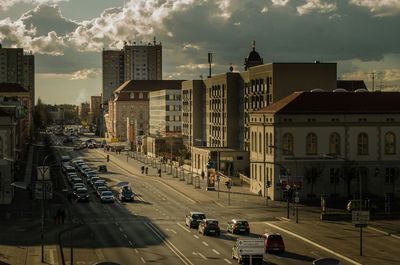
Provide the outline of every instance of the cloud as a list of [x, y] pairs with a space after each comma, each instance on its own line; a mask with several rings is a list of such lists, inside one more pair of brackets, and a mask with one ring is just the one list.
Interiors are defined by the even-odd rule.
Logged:
[[268, 11], [268, 7], [266, 6], [265, 5], [261, 11], [261, 13], [267, 13]]
[[0, 5], [0, 11], [5, 11], [9, 9], [11, 7], [19, 3], [23, 3], [40, 4], [52, 4], [65, 1], [63, 2], [70, 1], [68, 0], [1, 0]]
[[400, 1], [398, 0], [351, 0], [350, 3], [351, 4], [362, 7], [368, 8], [370, 11], [378, 16], [389, 16], [398, 15], [400, 12]]
[[327, 3], [321, 3], [321, 1], [319, 0], [308, 0], [306, 1], [308, 2], [303, 5], [297, 7], [297, 11], [299, 15], [304, 15], [309, 14], [313, 12], [324, 13], [329, 13], [334, 11], [337, 9], [336, 4], [336, 3], [331, 4]]
[[200, 47], [198, 45], [187, 43], [185, 43], [183, 49], [184, 51], [189, 49], [200, 50]]
[[[190, 64], [182, 65], [177, 66], [177, 69], [182, 70], [191, 70], [202, 69], [206, 69], [210, 66], [209, 65], [204, 63], [202, 64], [188, 63]], [[212, 64], [212, 67], [216, 65]]]
[[69, 73], [42, 73], [38, 74], [39, 77], [43, 79], [54, 79], [61, 78], [71, 80], [78, 80], [95, 79], [101, 76], [101, 69], [84, 69]]
[[280, 6], [286, 6], [288, 4], [289, 0], [271, 0], [273, 4], [273, 5]]

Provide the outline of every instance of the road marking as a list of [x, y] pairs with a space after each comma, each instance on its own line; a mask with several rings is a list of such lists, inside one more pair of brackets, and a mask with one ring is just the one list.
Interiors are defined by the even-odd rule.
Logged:
[[190, 230], [179, 223], [177, 223], [178, 225], [179, 226], [186, 231], [190, 233], [191, 231]]
[[213, 249], [211, 250], [218, 255], [220, 255], [220, 254], [217, 250]]
[[232, 264], [233, 263], [229, 260], [225, 258], [224, 261], [228, 263], [228, 264]]
[[216, 204], [221, 207], [226, 207], [224, 205], [216, 201], [215, 200], [215, 204]]
[[177, 233], [175, 230], [171, 229], [170, 231], [174, 233], [174, 234], [178, 234]]
[[130, 241], [128, 241], [131, 246], [133, 246], [133, 243]]
[[123, 231], [123, 230], [120, 226], [119, 229], [122, 233]]
[[195, 235], [192, 235], [197, 239], [199, 239], [199, 236]]
[[126, 234], [123, 234], [125, 238], [128, 238]]
[[186, 265], [193, 265], [193, 263], [170, 241], [163, 235], [161, 231], [152, 224], [147, 222], [145, 225], [162, 241], [178, 258]]
[[54, 265], [55, 264], [54, 257], [54, 252], [53, 254], [54, 250], [55, 249], [49, 249], [50, 263], [50, 264]]
[[207, 257], [206, 257], [202, 254], [200, 252], [196, 253], [205, 260], [207, 260]]
[[141, 261], [144, 263], [146, 263], [145, 259], [142, 257], [141, 256]]
[[140, 252], [136, 249], [134, 249], [135, 253], [139, 254], [138, 253]]
[[311, 251], [310, 253], [318, 258], [319, 258], [323, 257], [317, 253], [319, 252], [315, 251]]
[[207, 242], [203, 241], [202, 242], [205, 246], [209, 246]]
[[325, 251], [330, 253], [340, 258], [345, 260], [350, 263], [357, 265], [362, 265], [362, 264], [357, 262], [357, 261], [351, 259], [336, 252], [323, 246], [316, 243], [308, 239], [301, 236], [290, 231], [273, 224], [267, 223], [269, 222], [265, 222], [263, 223], [274, 228], [285, 232], [306, 242]]

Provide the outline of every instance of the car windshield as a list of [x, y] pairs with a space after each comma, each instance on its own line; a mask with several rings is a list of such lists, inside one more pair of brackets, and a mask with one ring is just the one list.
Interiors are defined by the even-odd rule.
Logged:
[[271, 235], [267, 238], [271, 240], [282, 241], [282, 237], [279, 235]]
[[192, 219], [199, 220], [205, 219], [205, 215], [203, 214], [194, 214], [192, 217], [194, 218]]
[[77, 192], [79, 194], [86, 194], [87, 193], [87, 189], [78, 189]]
[[218, 225], [218, 221], [212, 220], [207, 220], [207, 225], [219, 226]]
[[103, 196], [112, 196], [112, 192], [110, 191], [104, 191], [100, 194]]
[[247, 226], [248, 224], [248, 222], [246, 221], [238, 221], [235, 223], [239, 226]]

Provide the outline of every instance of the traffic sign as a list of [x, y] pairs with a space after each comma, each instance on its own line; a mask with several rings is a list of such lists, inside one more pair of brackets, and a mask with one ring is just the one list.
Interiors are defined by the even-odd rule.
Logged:
[[288, 183], [285, 188], [287, 189], [285, 190], [289, 190], [291, 187]]
[[[52, 182], [48, 181], [37, 181], [36, 183], [35, 181], [35, 186], [34, 195], [35, 199], [43, 199], [43, 197], [47, 200], [50, 199], [52, 199], [53, 195], [53, 191]], [[43, 196], [43, 188], [43, 185], [46, 192], [45, 191], [45, 196]]]
[[295, 198], [295, 203], [299, 203], [299, 197], [297, 195]]
[[357, 226], [358, 225], [367, 225], [370, 219], [370, 212], [368, 211], [352, 211], [352, 223]]
[[38, 166], [37, 169], [37, 179], [40, 180], [50, 180], [50, 168], [47, 166]]

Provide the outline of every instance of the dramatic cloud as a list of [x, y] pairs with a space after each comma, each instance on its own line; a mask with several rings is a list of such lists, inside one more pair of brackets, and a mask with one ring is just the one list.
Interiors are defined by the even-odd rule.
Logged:
[[198, 50], [201, 48], [197, 45], [188, 43], [185, 43], [183, 49], [184, 51], [190, 49]]
[[307, 3], [303, 5], [297, 7], [297, 11], [300, 15], [304, 15], [309, 14], [313, 12], [324, 13], [329, 13], [335, 11], [337, 7], [336, 8], [336, 3], [331, 4], [327, 3], [321, 3], [321, 1], [319, 0], [307, 0]]
[[370, 11], [378, 16], [388, 16], [400, 14], [400, 1], [398, 0], [351, 0], [350, 3], [359, 6], [368, 8]]
[[44, 79], [50, 79], [61, 78], [71, 80], [78, 80], [93, 79], [97, 78], [101, 76], [101, 69], [83, 69], [78, 71], [70, 73], [44, 73], [38, 74], [38, 76]]
[[0, 11], [4, 11], [13, 6], [16, 4], [21, 3], [41, 4], [52, 4], [64, 1], [70, 1], [68, 0], [1, 0], [0, 5]]
[[288, 4], [289, 0], [271, 0], [273, 4], [273, 5], [280, 6], [286, 6]]

